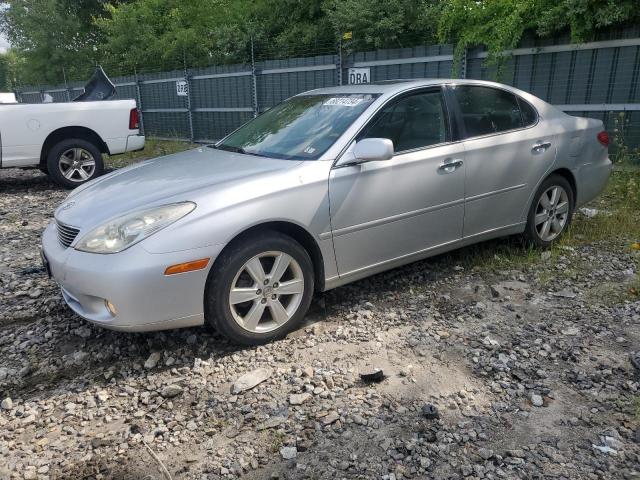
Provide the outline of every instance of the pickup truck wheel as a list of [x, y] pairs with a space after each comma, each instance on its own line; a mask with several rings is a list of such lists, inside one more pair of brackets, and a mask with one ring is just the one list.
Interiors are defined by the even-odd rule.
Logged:
[[65, 188], [74, 188], [90, 180], [99, 176], [103, 173], [103, 162], [100, 150], [92, 143], [82, 139], [66, 139], [59, 142], [52, 147], [47, 158], [47, 169], [49, 174], [55, 182]]
[[234, 243], [220, 255], [210, 272], [205, 289], [205, 318], [217, 331], [236, 343], [247, 345], [260, 345], [281, 337], [300, 326], [311, 302], [314, 286], [313, 264], [306, 250], [292, 238], [276, 232], [268, 232]]

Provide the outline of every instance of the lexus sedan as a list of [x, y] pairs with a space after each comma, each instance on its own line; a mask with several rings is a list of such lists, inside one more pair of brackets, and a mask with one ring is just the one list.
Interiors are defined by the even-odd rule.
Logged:
[[528, 93], [501, 84], [469, 80], [424, 80], [324, 88], [299, 94], [258, 116], [215, 144], [143, 162], [113, 172], [75, 189], [55, 212], [55, 217], [43, 234], [43, 259], [69, 306], [88, 321], [115, 330], [145, 331], [210, 324], [236, 343], [259, 344], [278, 338], [300, 325], [315, 291], [325, 291], [373, 274], [466, 245], [501, 236], [521, 234], [534, 246], [545, 247], [558, 239], [569, 226], [575, 208], [594, 198], [604, 187], [612, 168], [607, 149], [609, 140], [600, 120], [570, 116]]

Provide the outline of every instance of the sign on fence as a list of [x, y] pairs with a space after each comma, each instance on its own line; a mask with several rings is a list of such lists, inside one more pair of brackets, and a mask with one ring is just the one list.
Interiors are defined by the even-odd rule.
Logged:
[[364, 68], [348, 68], [348, 84], [361, 84], [370, 83], [371, 76], [369, 67]]
[[188, 96], [188, 82], [185, 80], [178, 80], [180, 81], [176, 81], [176, 85], [177, 95], [180, 96]]

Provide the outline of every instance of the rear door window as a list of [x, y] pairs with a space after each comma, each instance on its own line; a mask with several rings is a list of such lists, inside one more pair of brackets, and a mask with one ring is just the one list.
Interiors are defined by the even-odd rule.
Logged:
[[524, 124], [517, 97], [512, 93], [502, 90], [484, 86], [466, 85], [456, 85], [453, 90], [459, 105], [466, 132], [466, 138], [497, 133], [515, 129], [522, 128]]

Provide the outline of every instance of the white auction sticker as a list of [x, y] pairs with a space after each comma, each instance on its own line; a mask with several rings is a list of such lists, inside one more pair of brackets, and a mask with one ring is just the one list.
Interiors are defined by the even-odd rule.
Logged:
[[353, 97], [333, 97], [323, 103], [323, 105], [328, 106], [344, 106], [353, 107], [357, 105], [363, 101], [363, 98]]

